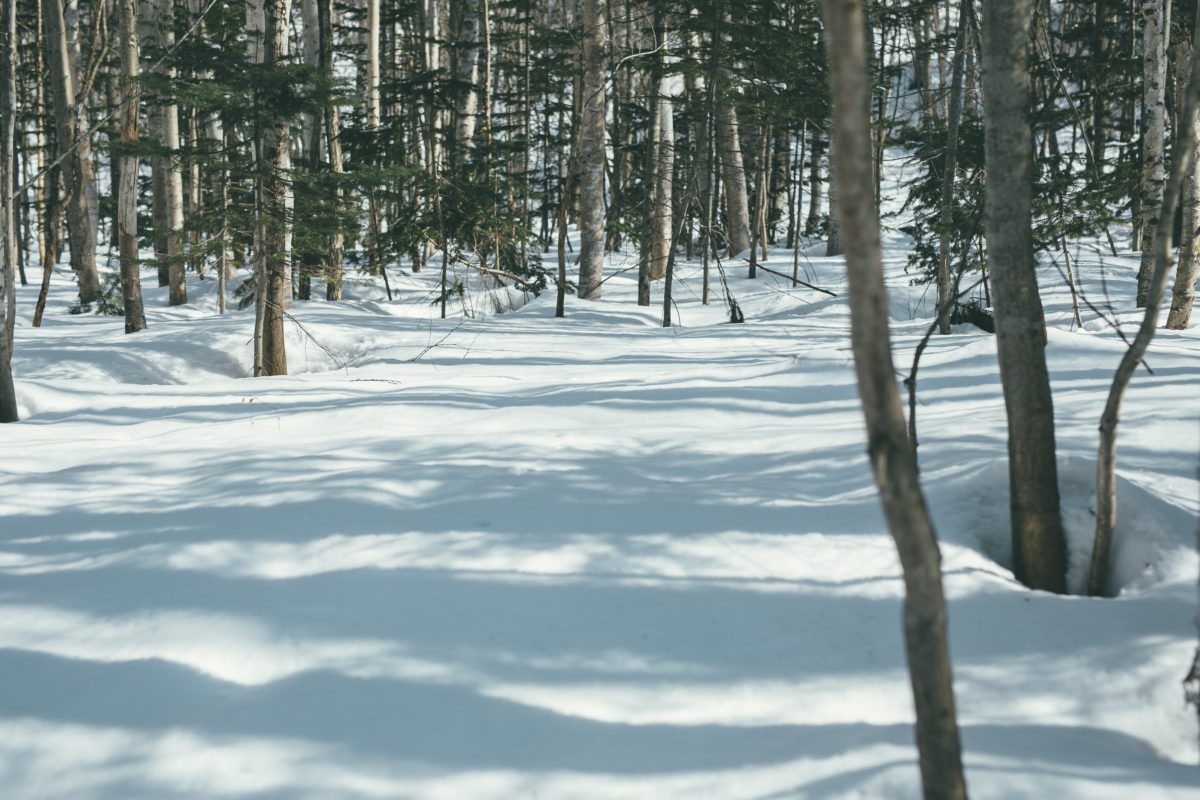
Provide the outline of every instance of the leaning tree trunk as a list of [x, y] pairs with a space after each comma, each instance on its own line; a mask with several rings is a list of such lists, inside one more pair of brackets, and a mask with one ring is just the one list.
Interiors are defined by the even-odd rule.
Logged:
[[121, 106], [121, 141], [123, 149], [119, 171], [120, 179], [117, 214], [122, 294], [125, 311], [125, 333], [133, 333], [146, 328], [141, 290], [137, 232], [137, 185], [138, 159], [135, 150], [138, 139], [138, 94], [135, 84], [139, 74], [139, 47], [136, 14], [136, 0], [119, 0], [119, 43], [123, 94]]
[[580, 236], [578, 296], [582, 299], [599, 299], [601, 295], [605, 233], [605, 215], [604, 202], [606, 77], [605, 60], [608, 38], [605, 0], [583, 0], [583, 67], [579, 170]]
[[[262, 239], [263, 245], [259, 289], [264, 294], [259, 306], [261, 310], [261, 375], [287, 375], [284, 333], [285, 284], [288, 280], [287, 267], [290, 257], [290, 133], [289, 120], [281, 109], [280, 99], [265, 92], [260, 97], [261, 107], [276, 109], [277, 116], [266, 125], [261, 148], [262, 156]], [[285, 68], [289, 48], [288, 23], [290, 12], [290, 0], [267, 0], [264, 42], [264, 63], [270, 68], [278, 70]]]
[[1165, 127], [1166, 45], [1170, 13], [1170, 0], [1145, 0], [1142, 11], [1144, 21], [1143, 36], [1143, 112], [1141, 121], [1142, 141], [1141, 218], [1140, 223], [1142, 250], [1137, 282], [1137, 307], [1145, 307], [1154, 268], [1154, 247], [1155, 233], [1160, 221], [1165, 175], [1164, 157]]
[[59, 155], [64, 156], [63, 174], [66, 187], [65, 208], [72, 269], [77, 272], [81, 302], [88, 303], [97, 300], [101, 292], [96, 263], [96, 234], [92, 225], [88, 203], [88, 195], [95, 192], [94, 161], [86, 125], [80, 125], [83, 118], [80, 99], [76, 97], [76, 86], [70, 58], [64, 15], [64, 0], [50, 0], [45, 9], [50, 71], [54, 85], [55, 129]]
[[904, 629], [908, 667], [916, 709], [916, 736], [925, 799], [956, 800], [966, 797], [946, 632], [946, 608], [942, 585], [939, 547], [919, 484], [915, 450], [908, 437], [891, 355], [887, 295], [883, 277], [879, 227], [875, 202], [868, 78], [862, 0], [823, 0], [834, 103], [834, 138], [841, 157], [835, 160], [833, 181], [839, 188], [841, 221], [845, 232], [847, 277], [850, 293], [852, 350], [868, 436], [868, 451], [884, 512], [899, 554], [905, 584]]
[[999, 364], [1007, 414], [1012, 544], [1015, 576], [1029, 587], [1061, 593], [1065, 590], [1066, 554], [1059, 499], [1052, 400], [1045, 358], [1045, 325], [1036, 279], [1031, 230], [1032, 176], [1032, 141], [1029, 117], [1030, 94], [1029, 53], [1032, 0], [984, 3], [982, 55], [987, 189], [985, 203], [985, 229], [992, 283]]
[[[1172, 260], [1172, 226], [1164, 224], [1157, 227], [1153, 246], [1154, 262], [1143, 320], [1135, 338], [1123, 355], [1115, 374], [1100, 422], [1100, 439], [1097, 463], [1097, 493], [1096, 530], [1088, 583], [1088, 594], [1103, 595], [1108, 592], [1109, 559], [1116, 517], [1115, 455], [1119, 409], [1126, 389], [1154, 335]], [[1165, 184], [1160, 212], [1163, 220], [1173, 220], [1185, 177], [1191, 173], [1196, 155], [1195, 139], [1197, 103], [1200, 98], [1200, 59], [1193, 59], [1189, 83], [1178, 119], [1174, 150], [1175, 156], [1169, 179]], [[1196, 12], [1196, 22], [1200, 25], [1200, 5]]]
[[2, 0], [0, 7], [0, 79], [0, 423], [17, 422], [19, 417], [11, 365], [15, 327], [15, 279], [17, 235], [13, 206], [16, 166], [15, 157], [16, 99], [15, 82], [16, 60], [16, 0]]

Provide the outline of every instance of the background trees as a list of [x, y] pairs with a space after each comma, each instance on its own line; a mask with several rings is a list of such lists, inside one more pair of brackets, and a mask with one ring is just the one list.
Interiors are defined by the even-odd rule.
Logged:
[[[136, 314], [134, 295], [115, 301], [114, 266], [155, 263], [174, 303], [186, 301], [187, 280], [228, 279], [236, 301], [259, 308], [257, 372], [284, 372], [283, 314], [292, 298], [336, 300], [359, 269], [389, 280], [388, 266], [420, 270], [440, 251], [442, 308], [455, 297], [467, 272], [533, 293], [555, 281], [563, 291], [599, 297], [605, 247], [638, 246], [645, 270], [639, 302], [650, 304], [675, 253], [719, 264], [745, 257], [752, 277], [767, 245], [795, 247], [794, 281], [805, 246], [839, 251], [840, 203], [829, 169], [841, 156], [830, 133], [824, 29], [815, 0], [420, 0], [319, 0], [287, 6], [243, 0], [144, 0], [136, 96], [126, 97], [118, 34], [124, 4], [101, 0], [18, 0], [14, 68], [15, 276], [39, 254], [52, 267], [64, 249], [79, 280], [80, 307]], [[1175, 133], [1185, 72], [1195, 23], [1156, 0], [1143, 15], [1114, 0], [1024, 5], [1022, 26], [1009, 32], [1000, 5], [981, 24], [972, 1], [887, 2], [865, 8], [872, 133], [870, 157], [876, 186], [885, 149], [903, 146], [917, 161], [910, 194], [913, 281], [937, 280], [944, 330], [974, 308], [985, 320], [993, 301], [1013, 427], [1014, 537], [1017, 572], [1033, 585], [1059, 589], [1063, 561], [1056, 524], [1051, 401], [1040, 357], [1043, 325], [1033, 264], [1035, 257], [1061, 259], [1066, 281], [1075, 286], [1068, 241], [1099, 236], [1115, 251], [1117, 224], [1150, 235], [1155, 204], [1139, 168], [1173, 159], [1157, 150], [1156, 126]], [[1186, 326], [1194, 285], [1195, 196], [1183, 202], [1184, 250], [1169, 325]], [[952, 295], [958, 274], [977, 287], [966, 301]], [[1012, 72], [991, 84], [985, 61]], [[726, 292], [730, 320], [743, 318], [735, 298]], [[571, 252], [567, 229], [580, 231], [580, 248]], [[557, 245], [561, 272], [546, 267]]]

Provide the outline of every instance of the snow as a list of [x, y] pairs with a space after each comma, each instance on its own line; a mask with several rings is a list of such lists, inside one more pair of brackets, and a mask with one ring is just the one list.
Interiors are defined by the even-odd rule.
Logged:
[[[812, 242], [802, 278], [839, 293], [832, 299], [767, 274], [751, 282], [742, 263], [724, 265], [747, 323], [727, 325], [716, 271], [712, 306], [699, 305], [699, 266], [681, 265], [673, 329], [659, 327], [661, 308], [638, 309], [632, 256], [611, 253], [602, 301], [568, 300], [566, 319], [553, 318], [553, 298], [477, 290], [444, 321], [431, 304], [438, 272], [392, 269], [393, 302], [372, 282], [348, 286], [345, 303], [297, 303], [288, 332], [289, 377], [250, 379], [252, 310], [217, 316], [214, 281], [190, 281], [191, 306], [171, 308], [146, 272], [148, 331], [125, 337], [120, 319], [66, 313], [75, 296], [65, 268], [56, 275], [43, 328], [29, 327], [37, 287], [21, 288], [14, 368], [23, 422], [0, 430], [0, 785], [4, 798], [919, 798], [920, 792], [900, 628], [902, 581], [871, 482], [853, 376], [842, 266]], [[1181, 683], [1196, 642], [1200, 331], [1160, 331], [1122, 406], [1114, 598], [1057, 597], [1023, 588], [1010, 573], [1004, 419], [992, 336], [965, 325], [929, 343], [918, 376], [918, 431], [923, 479], [942, 542], [955, 676], [970, 791], [975, 798], [1199, 798], [1196, 715], [1183, 705]], [[1073, 330], [1066, 286], [1050, 266], [1042, 271], [1072, 582], [1079, 589], [1090, 552], [1097, 422], [1123, 344], [1090, 310]], [[886, 236], [897, 369], [904, 374], [930, 319], [929, 289], [907, 285], [903, 236]], [[1079, 252], [1080, 285], [1132, 330], [1134, 254], [1105, 257]], [[790, 274], [791, 252], [772, 250], [768, 267]]]

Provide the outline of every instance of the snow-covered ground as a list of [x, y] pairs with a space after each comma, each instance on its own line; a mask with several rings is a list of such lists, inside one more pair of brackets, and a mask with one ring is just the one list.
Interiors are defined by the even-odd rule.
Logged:
[[[660, 308], [638, 309], [632, 258], [613, 254], [601, 302], [568, 301], [566, 319], [554, 319], [551, 292], [498, 316], [488, 295], [471, 297], [473, 317], [435, 318], [435, 272], [392, 271], [393, 302], [375, 285], [350, 286], [346, 303], [298, 302], [288, 334], [290, 377], [248, 379], [253, 310], [217, 316], [213, 281], [189, 283], [192, 305], [171, 309], [147, 271], [148, 331], [125, 337], [120, 318], [67, 314], [74, 292], [64, 269], [56, 278], [43, 328], [29, 327], [36, 287], [21, 290], [14, 368], [23, 422], [0, 428], [0, 790], [2, 798], [657, 798], [917, 798], [920, 794], [900, 633], [901, 580], [869, 474], [849, 348], [843, 270], [812, 243], [804, 279], [839, 293], [834, 299], [769, 275], [748, 281], [744, 264], [725, 264], [746, 324], [726, 325], [718, 278], [711, 307], [699, 305], [699, 266], [680, 266], [674, 328], [659, 327]], [[1196, 644], [1200, 330], [1160, 332], [1124, 403], [1119, 440], [1119, 517], [1113, 599], [1053, 596], [1023, 589], [1008, 569], [1005, 423], [992, 336], [966, 326], [930, 342], [919, 371], [919, 455], [943, 547], [956, 686], [973, 798], [1200, 798], [1196, 716], [1183, 705], [1181, 682]], [[1065, 285], [1050, 268], [1043, 271], [1065, 509], [1076, 585], [1088, 558], [1098, 417], [1123, 344], [1091, 311], [1074, 331]], [[903, 275], [905, 240], [887, 236], [897, 368], [906, 374], [932, 302]], [[1134, 260], [1078, 253], [1081, 285], [1098, 306], [1109, 300], [1131, 332]], [[791, 253], [779, 250], [768, 266], [790, 274]]]

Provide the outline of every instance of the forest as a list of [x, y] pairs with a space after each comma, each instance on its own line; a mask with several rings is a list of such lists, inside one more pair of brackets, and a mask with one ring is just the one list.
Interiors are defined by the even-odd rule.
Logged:
[[1197, 584], [1200, 579], [1200, 338], [1190, 320], [1200, 261], [1200, 59], [1192, 57], [1200, 5], [1169, 0], [165, 0], [0, 0], [0, 423], [0, 575], [0, 671], [17, 677], [0, 690], [0, 781], [22, 797], [587, 797], [852, 798], [1195, 797], [1200, 708]]

